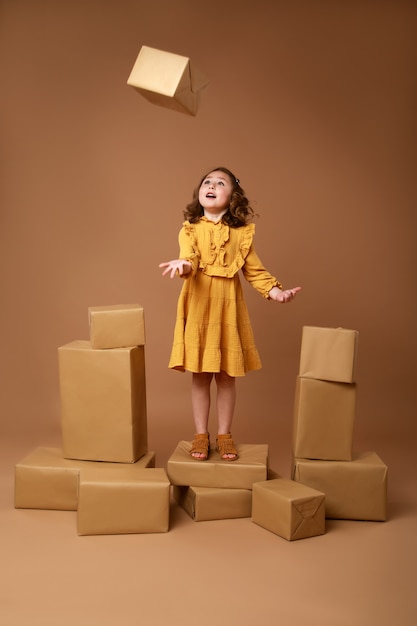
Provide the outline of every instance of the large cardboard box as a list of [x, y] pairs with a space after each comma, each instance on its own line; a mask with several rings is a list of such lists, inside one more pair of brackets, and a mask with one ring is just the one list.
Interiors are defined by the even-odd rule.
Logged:
[[147, 452], [147, 425], [144, 346], [101, 350], [94, 350], [88, 341], [78, 340], [59, 348], [59, 371], [61, 402], [61, 418], [64, 456], [68, 458], [87, 460], [128, 463], [134, 462]]
[[375, 452], [355, 453], [352, 461], [325, 461], [294, 458], [293, 475], [294, 480], [324, 492], [326, 496], [326, 517], [337, 519], [367, 520], [382, 521], [386, 520], [387, 474], [387, 467]]
[[302, 377], [298, 377], [296, 384], [293, 427], [293, 452], [295, 457], [330, 460], [352, 460], [352, 446], [355, 417], [357, 388], [355, 383], [338, 383]]
[[252, 500], [252, 521], [257, 524], [289, 541], [311, 537], [324, 534], [325, 530], [325, 495], [319, 491], [285, 478], [278, 478], [254, 484]]
[[247, 489], [228, 489], [204, 487], [188, 487], [174, 486], [174, 497], [177, 502], [190, 516], [195, 521], [202, 521], [228, 519], [242, 518], [251, 516], [252, 502], [252, 491]]
[[206, 461], [199, 461], [194, 459], [189, 455], [193, 442], [181, 441], [169, 459], [167, 465], [167, 472], [172, 484], [180, 486], [206, 487], [252, 489], [253, 483], [267, 479], [268, 445], [264, 444], [237, 444], [239, 457], [236, 461], [230, 462], [221, 459], [220, 455], [215, 451], [211, 449], [209, 457]]
[[[38, 447], [16, 465], [15, 470], [15, 508], [23, 508], [65, 510], [77, 510], [78, 504], [78, 497], [79, 475], [83, 470], [94, 467], [99, 471], [110, 469], [114, 472], [120, 471], [125, 465], [117, 463], [105, 463], [65, 459], [61, 448], [45, 447]], [[129, 466], [133, 472], [155, 466], [155, 452], [148, 452], [135, 463]]]
[[142, 46], [127, 82], [131, 86], [141, 93], [146, 99], [155, 104], [193, 115], [197, 113], [199, 102], [199, 93], [209, 82], [191, 60], [187, 57], [145, 46]]
[[78, 514], [78, 535], [86, 535], [145, 533], [160, 533], [169, 531], [170, 484], [164, 469], [160, 468], [133, 471], [132, 466], [125, 466], [115, 473], [111, 468], [100, 472], [95, 469], [83, 471], [80, 475]]
[[358, 331], [341, 328], [331, 328], [303, 326], [299, 371], [299, 376], [331, 381], [349, 383], [355, 382], [355, 371], [358, 336]]
[[106, 349], [145, 345], [144, 308], [136, 304], [131, 305], [96, 306], [88, 308], [89, 316], [90, 340], [92, 349]]

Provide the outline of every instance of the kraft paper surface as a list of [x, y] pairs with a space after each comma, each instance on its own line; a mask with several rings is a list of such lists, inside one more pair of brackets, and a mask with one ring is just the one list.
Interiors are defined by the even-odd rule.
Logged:
[[174, 498], [195, 521], [202, 521], [251, 517], [252, 499], [252, 491], [245, 489], [228, 489], [204, 487], [188, 487], [174, 486]]
[[167, 466], [167, 472], [172, 484], [182, 486], [229, 488], [251, 489], [254, 482], [266, 480], [267, 476], [268, 444], [237, 444], [239, 457], [236, 461], [230, 462], [221, 459], [220, 455], [211, 449], [209, 459], [203, 462], [195, 460], [190, 456], [191, 442], [181, 441], [168, 461]]
[[384, 521], [386, 517], [387, 481], [387, 467], [374, 451], [373, 452], [355, 453], [352, 461], [327, 461], [300, 459], [294, 459], [293, 475], [294, 480], [324, 492], [326, 496], [326, 518]]
[[208, 81], [191, 60], [187, 57], [156, 49], [146, 46], [142, 46], [136, 61], [127, 82], [131, 86], [140, 92], [146, 99], [155, 104], [193, 115], [197, 113], [199, 101], [198, 99], [199, 91], [208, 84]]
[[329, 460], [351, 460], [354, 424], [355, 418], [357, 389], [356, 384], [340, 383], [313, 379], [302, 377], [297, 377], [294, 406], [293, 439], [293, 452], [295, 457]]
[[341, 328], [328, 328], [308, 326], [303, 327], [300, 357], [299, 375], [311, 378], [338, 382], [351, 383], [355, 382], [355, 370], [358, 335], [358, 331]]
[[158, 533], [167, 532], [169, 527], [170, 484], [164, 468], [144, 469], [133, 472], [131, 467], [126, 466], [116, 473], [110, 470], [99, 471], [95, 468], [81, 472], [80, 477], [78, 515], [78, 534], [83, 535], [116, 534], [147, 533]]
[[87, 460], [128, 463], [134, 462], [147, 452], [147, 429], [145, 359], [143, 346], [101, 350], [93, 349], [88, 341], [79, 340], [58, 348], [61, 404], [61, 418], [64, 456], [68, 458]]
[[[78, 504], [78, 495], [79, 475], [82, 471], [95, 468], [99, 471], [107, 469], [115, 473], [123, 469], [124, 464], [73, 460], [64, 458], [62, 448], [38, 447], [15, 466], [15, 508], [24, 508], [64, 510], [77, 510]], [[130, 465], [132, 472], [136, 472], [140, 469], [155, 467], [155, 452], [148, 452], [135, 463]]]
[[144, 345], [145, 341], [144, 311], [142, 306], [134, 304], [130, 305], [121, 305], [89, 307], [89, 317], [90, 339], [91, 347], [95, 349], [108, 349]]
[[253, 488], [252, 513], [252, 521], [270, 531], [290, 541], [325, 534], [325, 497], [324, 493], [288, 479], [279, 478], [263, 482], [256, 483]]

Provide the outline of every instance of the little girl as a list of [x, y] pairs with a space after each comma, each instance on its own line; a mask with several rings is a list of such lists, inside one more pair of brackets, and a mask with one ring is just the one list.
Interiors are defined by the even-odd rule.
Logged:
[[159, 267], [164, 268], [163, 275], [180, 276], [184, 281], [178, 303], [173, 345], [169, 367], [181, 371], [189, 370], [192, 374], [191, 398], [196, 434], [189, 454], [197, 460], [207, 460], [210, 449], [208, 426], [210, 403], [210, 386], [214, 375], [217, 387], [216, 403], [218, 423], [217, 449], [222, 459], [232, 462], [239, 457], [233, 441], [231, 431], [235, 402], [235, 377], [244, 376], [247, 371], [261, 369], [261, 362], [257, 351], [238, 273], [241, 269], [246, 280], [267, 299], [285, 303], [294, 298], [300, 287], [283, 290], [281, 283], [264, 268], [252, 245], [256, 226], [250, 223], [254, 213], [237, 178], [226, 168], [219, 166], [203, 177], [184, 213], [185, 221], [179, 235], [180, 254], [178, 259], [162, 263]]

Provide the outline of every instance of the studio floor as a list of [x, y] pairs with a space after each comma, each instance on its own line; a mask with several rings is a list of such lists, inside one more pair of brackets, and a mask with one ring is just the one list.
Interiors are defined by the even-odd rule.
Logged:
[[[53, 437], [47, 441], [6, 440], [1, 443], [0, 464], [1, 567], [0, 572], [0, 626], [111, 626], [220, 625], [313, 626], [414, 626], [417, 622], [417, 543], [415, 539], [417, 524], [416, 466], [413, 444], [382, 442], [374, 448], [389, 467], [388, 502], [389, 519], [385, 522], [363, 522], [327, 520], [325, 535], [289, 542], [254, 524], [250, 518], [195, 523], [175, 502], [171, 503], [170, 532], [161, 534], [105, 536], [77, 536], [75, 512], [67, 512], [14, 509], [14, 465], [35, 448], [44, 445], [60, 445]], [[291, 462], [284, 450], [274, 462], [280, 469]], [[157, 466], [164, 466], [166, 459], [159, 462]]]

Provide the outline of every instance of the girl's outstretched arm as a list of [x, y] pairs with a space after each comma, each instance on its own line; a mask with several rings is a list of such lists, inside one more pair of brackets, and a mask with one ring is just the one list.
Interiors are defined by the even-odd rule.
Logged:
[[269, 296], [271, 299], [281, 303], [286, 303], [292, 301], [296, 295], [301, 289], [301, 287], [294, 287], [296, 288], [282, 290], [278, 287], [274, 287], [269, 291]]
[[184, 276], [190, 273], [192, 269], [192, 266], [190, 262], [184, 259], [176, 259], [170, 261], [159, 264], [159, 268], [165, 268], [162, 274], [164, 276], [169, 273], [171, 279], [177, 276]]

